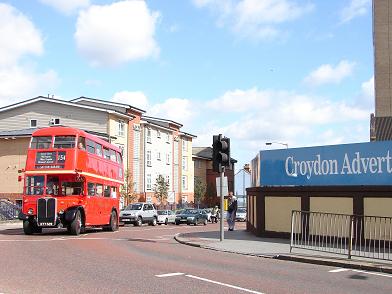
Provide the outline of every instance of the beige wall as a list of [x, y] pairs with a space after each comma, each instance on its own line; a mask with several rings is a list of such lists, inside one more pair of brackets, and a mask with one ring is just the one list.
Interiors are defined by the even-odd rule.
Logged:
[[6, 140], [4, 139], [0, 139], [0, 193], [22, 193], [23, 186], [23, 182], [18, 182], [18, 170], [25, 168], [26, 158], [28, 145], [30, 141], [30, 138], [17, 138], [13, 140], [11, 139]]
[[364, 215], [367, 216], [381, 216], [392, 217], [392, 198], [364, 198]]
[[336, 197], [310, 197], [310, 211], [313, 212], [323, 212], [327, 213], [346, 214], [353, 214], [353, 202], [352, 198]]
[[[376, 219], [372, 218], [365, 218], [364, 231], [365, 238], [380, 239], [385, 239], [390, 240], [392, 237], [392, 224], [390, 219], [386, 218], [385, 219], [381, 218]], [[364, 216], [377, 216], [392, 217], [392, 198], [372, 198], [364, 198]]]
[[292, 210], [301, 210], [301, 197], [275, 197], [265, 196], [265, 228], [267, 231], [284, 232], [291, 232], [291, 218]]
[[[203, 184], [206, 185], [207, 185], [206, 179], [207, 169], [207, 160], [205, 160], [197, 158], [193, 158], [194, 172], [195, 177], [199, 177]], [[199, 162], [200, 166], [199, 168], [199, 165], [195, 162]]]

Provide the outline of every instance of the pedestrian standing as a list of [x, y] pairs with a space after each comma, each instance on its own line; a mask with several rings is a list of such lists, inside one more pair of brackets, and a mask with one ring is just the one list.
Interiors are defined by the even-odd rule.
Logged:
[[233, 194], [233, 192], [229, 192], [228, 199], [228, 203], [227, 220], [229, 227], [229, 231], [233, 231], [234, 229], [236, 216], [237, 208], [238, 206], [236, 197]]

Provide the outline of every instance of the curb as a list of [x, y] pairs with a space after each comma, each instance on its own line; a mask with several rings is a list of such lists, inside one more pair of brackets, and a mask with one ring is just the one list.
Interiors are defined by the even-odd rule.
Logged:
[[392, 274], [392, 267], [386, 267], [382, 265], [363, 264], [360, 263], [346, 262], [335, 260], [323, 259], [311, 257], [297, 256], [277, 254], [278, 255], [271, 255], [250, 253], [221, 249], [188, 241], [181, 238], [182, 233], [178, 233], [173, 237], [176, 241], [182, 244], [194, 247], [217, 251], [236, 254], [243, 255], [259, 257], [264, 258], [275, 259], [285, 261], [299, 262], [304, 263], [320, 265], [336, 267], [355, 269], [363, 270], [367, 271], [387, 273]]

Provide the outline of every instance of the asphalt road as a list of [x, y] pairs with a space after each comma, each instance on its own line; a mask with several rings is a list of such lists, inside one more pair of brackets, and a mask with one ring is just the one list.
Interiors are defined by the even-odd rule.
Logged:
[[121, 227], [119, 232], [90, 231], [77, 237], [68, 235], [64, 230], [44, 230], [42, 235], [25, 236], [20, 228], [11, 228], [0, 230], [0, 252], [1, 256], [0, 279], [0, 293], [188, 293], [356, 293], [392, 293], [392, 275], [331, 268], [326, 266], [320, 266], [218, 252], [188, 246], [177, 243], [173, 238], [176, 233], [199, 230], [219, 231], [218, 223], [195, 227], [170, 225], [166, 226]]

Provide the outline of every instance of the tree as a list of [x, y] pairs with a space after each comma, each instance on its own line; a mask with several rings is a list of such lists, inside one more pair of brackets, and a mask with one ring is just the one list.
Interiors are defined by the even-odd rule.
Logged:
[[169, 182], [165, 180], [163, 176], [161, 175], [159, 175], [153, 188], [154, 194], [154, 195], [160, 204], [167, 200], [169, 187]]
[[204, 199], [206, 192], [206, 186], [201, 180], [199, 177], [195, 177], [194, 180], [194, 201], [199, 205], [202, 200]]
[[124, 204], [127, 205], [131, 203], [137, 199], [137, 193], [135, 192], [133, 178], [132, 174], [128, 171], [127, 169], [124, 175], [124, 183], [121, 188], [121, 193], [120, 191], [121, 196], [124, 200]]

